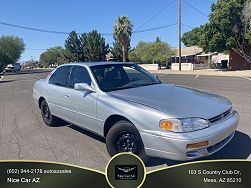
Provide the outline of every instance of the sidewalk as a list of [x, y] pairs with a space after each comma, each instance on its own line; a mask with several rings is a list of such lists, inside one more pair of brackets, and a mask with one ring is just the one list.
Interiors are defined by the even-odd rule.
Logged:
[[160, 70], [154, 70], [150, 71], [150, 72], [158, 74], [177, 74], [194, 75], [199, 75], [216, 76], [222, 76], [239, 77], [250, 77], [251, 79], [251, 70], [233, 71], [224, 70], [216, 69], [205, 69], [201, 70], [185, 71], [173, 71], [169, 69], [164, 69]]

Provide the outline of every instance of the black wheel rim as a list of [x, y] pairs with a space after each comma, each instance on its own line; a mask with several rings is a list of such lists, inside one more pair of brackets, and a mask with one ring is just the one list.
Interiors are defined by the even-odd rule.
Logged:
[[114, 143], [115, 149], [117, 153], [124, 152], [131, 152], [137, 155], [141, 153], [143, 147], [141, 139], [135, 134], [131, 132], [122, 132], [118, 134], [117, 135], [114, 140]]
[[43, 117], [46, 122], [48, 122], [50, 119], [50, 111], [48, 106], [46, 105], [44, 105], [42, 109]]

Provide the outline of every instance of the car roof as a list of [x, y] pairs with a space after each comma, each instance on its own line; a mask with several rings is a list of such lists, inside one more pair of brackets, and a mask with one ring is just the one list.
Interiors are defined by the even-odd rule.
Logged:
[[105, 61], [103, 62], [76, 62], [72, 63], [64, 64], [61, 66], [74, 65], [72, 66], [76, 65], [81, 66], [85, 66], [89, 67], [99, 65], [109, 65], [124, 64], [134, 64], [131, 62], [115, 62]]

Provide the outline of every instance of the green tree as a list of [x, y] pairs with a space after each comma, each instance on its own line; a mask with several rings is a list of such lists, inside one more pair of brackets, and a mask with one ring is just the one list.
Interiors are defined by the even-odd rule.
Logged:
[[83, 33], [80, 37], [80, 39], [82, 46], [85, 50], [85, 57], [87, 61], [103, 61], [106, 59], [106, 55], [109, 51], [109, 47], [108, 43], [106, 46], [105, 39], [101, 36], [102, 35], [95, 30], [89, 33]]
[[251, 19], [250, 12], [251, 0], [217, 0], [215, 4], [214, 2], [211, 7], [211, 13], [209, 16], [209, 22], [199, 28], [195, 28], [190, 32], [184, 33], [183, 37], [183, 41], [185, 45], [198, 45], [203, 48], [204, 51], [209, 52], [223, 52], [233, 50], [246, 60], [246, 61], [251, 63], [251, 28], [250, 21]]
[[140, 58], [139, 51], [138, 47], [137, 49], [138, 45], [137, 47], [129, 51], [128, 57], [130, 62], [141, 63], [143, 63]]
[[[114, 43], [113, 41], [113, 47], [111, 49], [111, 53], [112, 53], [115, 60], [118, 61], [122, 62], [123, 60], [123, 56], [122, 47], [121, 43], [117, 42], [116, 40]], [[130, 60], [128, 58], [128, 53], [131, 48], [130, 46], [130, 42], [128, 42], [125, 56], [126, 56], [126, 61]]]
[[232, 49], [246, 60], [249, 62], [251, 62], [250, 58], [251, 54], [247, 49], [250, 48], [251, 43], [247, 38], [247, 29], [248, 31], [251, 25], [247, 23], [251, 20], [244, 21], [243, 11], [247, 0], [231, 0], [227, 1], [223, 0], [219, 0], [214, 4], [212, 6], [212, 13], [210, 14], [209, 21], [205, 26], [204, 33], [202, 36], [201, 43], [204, 50], [213, 52], [216, 51], [221, 52]]
[[192, 46], [198, 46], [200, 45], [201, 37], [202, 33], [203, 35], [204, 29], [203, 31], [204, 26], [199, 26], [201, 27], [197, 27], [190, 31], [183, 34], [182, 39], [181, 39], [185, 46], [189, 47]]
[[67, 57], [71, 62], [80, 61], [85, 61], [85, 57], [84, 55], [85, 53], [83, 45], [82, 45], [77, 33], [75, 31], [71, 31], [67, 39], [65, 41], [65, 48], [67, 51]]
[[129, 52], [129, 60], [134, 62], [143, 63], [157, 63], [166, 62], [169, 57], [175, 54], [175, 52], [170, 46], [168, 43], [161, 41], [158, 37], [155, 42], [142, 42], [142, 41], [137, 44], [136, 48], [135, 48]]
[[249, 1], [246, 1], [245, 6], [243, 10], [243, 17], [242, 19], [244, 24], [244, 28], [245, 40], [246, 38], [249, 42], [250, 45], [251, 43], [251, 0], [247, 0]]
[[130, 43], [131, 39], [133, 25], [132, 24], [128, 17], [124, 16], [120, 16], [115, 22], [113, 29], [114, 31], [114, 35], [113, 33], [114, 38], [117, 43], [120, 48], [121, 46], [122, 52], [123, 62], [126, 62], [128, 50], [128, 43]]
[[40, 55], [40, 64], [47, 67], [51, 65], [58, 65], [62, 64], [70, 62], [69, 61], [66, 57], [66, 50], [64, 49], [60, 46], [56, 46], [48, 49]]
[[25, 48], [25, 43], [24, 45], [23, 39], [20, 38], [15, 36], [4, 36], [0, 37], [0, 73], [8, 63], [9, 64], [16, 62], [19, 59]]

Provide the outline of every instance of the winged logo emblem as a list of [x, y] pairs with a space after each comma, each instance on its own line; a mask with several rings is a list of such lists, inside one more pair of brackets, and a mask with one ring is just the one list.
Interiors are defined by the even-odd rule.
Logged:
[[131, 168], [127, 167], [122, 168], [118, 167], [117, 166], [118, 169], [126, 173], [135, 169], [136, 167]]

